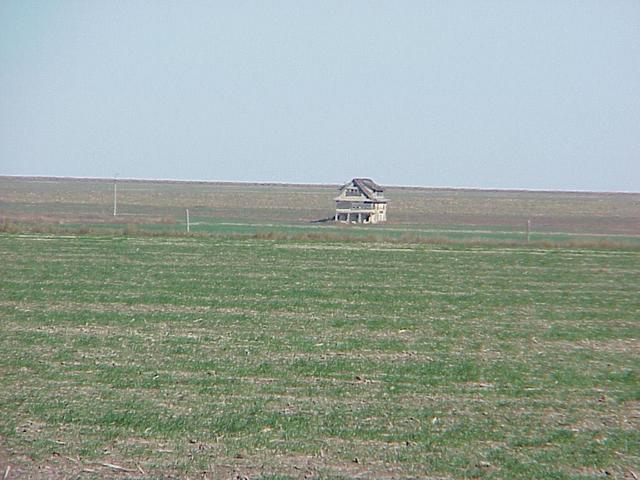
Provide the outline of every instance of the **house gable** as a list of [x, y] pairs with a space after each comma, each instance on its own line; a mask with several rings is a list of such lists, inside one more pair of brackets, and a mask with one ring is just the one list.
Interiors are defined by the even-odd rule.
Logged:
[[384, 190], [381, 186], [377, 185], [373, 180], [366, 178], [356, 178], [341, 187], [339, 196], [335, 200], [351, 201], [368, 200], [378, 203], [386, 203], [387, 201], [383, 194]]

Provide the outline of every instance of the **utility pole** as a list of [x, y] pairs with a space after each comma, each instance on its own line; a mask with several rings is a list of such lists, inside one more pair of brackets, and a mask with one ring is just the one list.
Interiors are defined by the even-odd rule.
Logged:
[[189, 210], [187, 209], [185, 209], [186, 215], [186, 231], [189, 232], [190, 232], [190, 223]]
[[117, 178], [118, 174], [117, 173], [114, 177], [114, 181], [113, 200], [113, 217], [117, 216]]

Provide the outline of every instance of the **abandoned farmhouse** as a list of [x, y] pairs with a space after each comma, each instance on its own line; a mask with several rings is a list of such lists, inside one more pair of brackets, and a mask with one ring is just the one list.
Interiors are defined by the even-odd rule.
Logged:
[[336, 221], [351, 223], [378, 223], [386, 221], [386, 210], [388, 201], [384, 196], [384, 189], [372, 180], [367, 178], [355, 178], [342, 186], [339, 195], [335, 198], [336, 204], [336, 211], [334, 219]]

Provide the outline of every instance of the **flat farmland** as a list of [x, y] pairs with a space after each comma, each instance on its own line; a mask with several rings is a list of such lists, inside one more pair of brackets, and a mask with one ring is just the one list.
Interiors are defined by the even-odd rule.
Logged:
[[118, 215], [113, 217], [113, 180], [0, 177], [0, 222], [5, 230], [20, 231], [33, 230], [76, 233], [89, 230], [121, 232], [125, 229], [156, 233], [185, 232], [185, 209], [190, 211], [192, 232], [198, 234], [245, 235], [274, 234], [356, 237], [375, 237], [385, 240], [402, 238], [434, 241], [482, 241], [523, 242], [527, 221], [531, 221], [531, 240], [540, 242], [569, 243], [577, 241], [640, 245], [640, 193], [543, 192], [474, 190], [430, 188], [388, 187], [386, 193], [390, 200], [389, 221], [386, 225], [350, 227], [329, 223], [315, 224], [311, 222], [331, 217], [338, 185], [296, 185], [118, 180]]
[[346, 242], [218, 236], [171, 237], [34, 234], [0, 234], [0, 475], [11, 478], [474, 478], [636, 479], [640, 472], [640, 294], [640, 253], [635, 249], [543, 248], [528, 246], [420, 244], [396, 242]]

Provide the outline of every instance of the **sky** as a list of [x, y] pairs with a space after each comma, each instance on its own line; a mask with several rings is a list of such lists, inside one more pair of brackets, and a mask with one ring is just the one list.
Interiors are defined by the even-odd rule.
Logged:
[[355, 177], [370, 177], [382, 185], [399, 185], [613, 191], [640, 191], [640, 1], [636, 0], [368, 0], [143, 1], [137, 0], [54, 1], [4, 0], [0, 2], [0, 175], [36, 175], [281, 182], [310, 183], [340, 183]]

